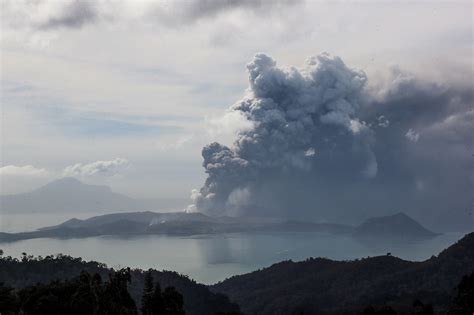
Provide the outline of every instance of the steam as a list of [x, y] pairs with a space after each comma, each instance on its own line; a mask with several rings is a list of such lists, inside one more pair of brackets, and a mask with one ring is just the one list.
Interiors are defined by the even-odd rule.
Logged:
[[127, 159], [121, 158], [116, 158], [116, 159], [105, 161], [97, 161], [87, 164], [79, 163], [72, 165], [66, 167], [63, 171], [63, 176], [68, 177], [83, 177], [100, 176], [104, 176], [108, 177], [116, 175], [121, 171], [128, 166], [129, 163]]
[[[309, 58], [302, 69], [278, 67], [272, 58], [264, 54], [257, 54], [247, 66], [249, 77], [248, 94], [230, 108], [226, 117], [239, 117], [243, 127], [230, 147], [215, 142], [205, 146], [202, 151], [207, 178], [202, 188], [192, 192], [193, 203], [188, 210], [196, 210], [215, 215], [229, 214], [286, 216], [348, 221], [369, 215], [402, 211], [415, 215], [425, 215], [435, 222], [450, 221], [454, 210], [461, 218], [470, 208], [474, 175], [472, 171], [470, 146], [474, 132], [474, 116], [472, 112], [472, 89], [422, 81], [397, 69], [387, 83], [375, 90], [367, 87], [367, 77], [364, 72], [348, 68], [340, 58], [325, 54]], [[453, 189], [461, 183], [463, 188]]]
[[[372, 132], [366, 123], [358, 118], [357, 114], [364, 101], [364, 89], [367, 79], [365, 73], [348, 68], [340, 58], [324, 54], [308, 59], [303, 70], [279, 68], [271, 57], [259, 53], [247, 66], [250, 84], [249, 95], [230, 109], [229, 115], [233, 115], [237, 112], [249, 122], [252, 127], [242, 130], [231, 147], [213, 143], [205, 147], [202, 152], [205, 167], [208, 177], [203, 188], [199, 192], [193, 191], [194, 203], [197, 209], [212, 213], [259, 204], [257, 192], [269, 174], [273, 177], [285, 178], [292, 174], [303, 174], [312, 170], [316, 163], [321, 167], [330, 166], [330, 160], [349, 154], [356, 157], [357, 161], [350, 170], [351, 176], [374, 177], [377, 172], [377, 161], [371, 149], [373, 138]], [[325, 153], [316, 155], [316, 151]]]

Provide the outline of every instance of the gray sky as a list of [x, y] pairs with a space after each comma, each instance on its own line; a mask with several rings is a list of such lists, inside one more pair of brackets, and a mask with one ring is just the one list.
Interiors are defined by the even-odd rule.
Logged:
[[[280, 65], [301, 67], [307, 57], [325, 52], [341, 57], [349, 67], [363, 70], [367, 75], [369, 88], [378, 89], [395, 68], [433, 82], [449, 83], [472, 87], [473, 2], [391, 1], [368, 2], [350, 1], [339, 2], [301, 1], [174, 1], [1, 1], [1, 98], [2, 116], [0, 173], [2, 193], [15, 193], [29, 190], [60, 176], [74, 176], [88, 183], [106, 183], [116, 191], [139, 197], [188, 197], [192, 189], [201, 187], [205, 178], [201, 154], [203, 146], [213, 141], [229, 144], [234, 140], [236, 132], [246, 127], [244, 122], [225, 114], [227, 109], [244, 95], [248, 86], [246, 65], [258, 51], [272, 56]], [[418, 135], [413, 131], [408, 138], [415, 140]]]

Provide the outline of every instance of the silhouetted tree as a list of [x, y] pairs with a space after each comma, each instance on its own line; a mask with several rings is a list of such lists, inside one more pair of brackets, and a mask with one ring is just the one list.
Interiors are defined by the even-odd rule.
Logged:
[[433, 315], [434, 313], [433, 307], [429, 304], [426, 305], [419, 300], [418, 299], [413, 302], [413, 315]]
[[[131, 270], [127, 269], [116, 272], [110, 269], [104, 264], [94, 261], [86, 262], [81, 259], [61, 254], [35, 257], [25, 253], [19, 258], [4, 255], [0, 257], [0, 281], [8, 285], [0, 286], [0, 311], [2, 315], [9, 314], [66, 314], [70, 315], [81, 314], [137, 314], [137, 308], [131, 297], [141, 305], [140, 299], [143, 288], [143, 270]], [[214, 314], [219, 311], [238, 312], [239, 308], [237, 304], [230, 302], [228, 297], [222, 294], [211, 293], [206, 286], [198, 284], [175, 272], [159, 272], [152, 269], [152, 274], [165, 279], [169, 283], [177, 283], [180, 292], [186, 292], [186, 300], [189, 296], [188, 308], [197, 314]], [[152, 309], [153, 314], [165, 314], [163, 295], [160, 286], [153, 282]], [[184, 307], [178, 308], [177, 314], [182, 314]], [[54, 279], [63, 279], [60, 281], [51, 281]], [[90, 273], [80, 273], [85, 270]]]
[[160, 284], [156, 281], [155, 286], [152, 298], [152, 307], [153, 315], [158, 315], [165, 314], [165, 307]]
[[448, 313], [450, 315], [470, 315], [474, 314], [474, 272], [469, 275], [465, 275], [460, 282], [457, 287], [457, 294], [452, 304]]
[[[153, 278], [151, 272], [152, 271], [149, 271], [145, 273], [144, 286], [143, 293], [141, 301], [141, 310], [142, 314], [147, 315], [151, 315], [153, 314], [152, 303], [154, 293]], [[161, 291], [160, 294], [161, 296]]]
[[19, 309], [19, 304], [18, 300], [16, 296], [13, 292], [13, 288], [5, 286], [4, 285], [3, 283], [0, 283], [0, 313], [6, 315], [10, 315], [17, 314]]
[[[128, 285], [131, 281], [130, 268], [126, 268], [109, 275], [109, 282], [105, 284], [104, 296], [103, 300], [105, 303], [105, 309], [114, 314], [137, 314], [135, 302], [130, 295], [128, 291]], [[121, 303], [117, 303], [118, 300]]]
[[77, 277], [70, 280], [60, 281], [53, 281], [48, 284], [38, 284], [16, 291], [11, 288], [0, 285], [0, 313], [2, 314], [47, 315], [66, 314], [70, 315], [93, 314], [102, 314], [133, 315], [137, 313], [135, 304], [127, 290], [127, 284], [130, 280], [130, 271], [125, 269], [110, 275], [109, 282], [103, 284], [100, 275], [96, 274], [92, 275], [84, 271]]
[[173, 287], [167, 287], [162, 294], [163, 298], [164, 305], [165, 315], [184, 315], [185, 313], [183, 307], [184, 303], [183, 300], [183, 296]]
[[361, 315], [397, 315], [397, 314], [393, 308], [389, 306], [385, 305], [378, 309], [370, 305], [369, 304], [361, 313]]
[[145, 275], [143, 293], [141, 301], [141, 310], [143, 315], [179, 315], [184, 314], [183, 304], [183, 296], [173, 287], [167, 287], [163, 293], [160, 285], [157, 281], [153, 286], [153, 279], [151, 271], [150, 269]]

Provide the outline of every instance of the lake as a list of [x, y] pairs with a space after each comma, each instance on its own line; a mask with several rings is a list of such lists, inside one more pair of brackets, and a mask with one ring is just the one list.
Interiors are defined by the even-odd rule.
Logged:
[[[388, 252], [403, 259], [420, 261], [435, 255], [462, 237], [463, 233], [450, 233], [441, 235], [433, 239], [414, 243], [399, 243], [387, 241], [372, 243], [361, 242], [347, 236], [318, 233], [242, 233], [219, 235], [180, 237], [160, 236], [156, 235], [131, 237], [117, 237], [107, 236], [78, 239], [35, 239], [9, 243], [0, 243], [0, 248], [8, 255], [18, 257], [24, 252], [34, 255], [47, 255], [61, 253], [89, 260], [101, 261], [111, 267], [136, 267], [144, 269], [153, 268], [160, 270], [172, 270], [187, 275], [199, 282], [207, 284], [215, 283], [233, 275], [245, 273], [268, 266], [279, 261], [291, 259], [295, 261], [303, 260], [309, 257], [325, 257], [338, 260], [352, 259], [370, 256], [383, 255]], [[66, 218], [56, 215], [17, 216], [0, 215], [2, 231], [12, 231], [27, 230], [64, 221]], [[83, 217], [91, 217], [90, 213]]]

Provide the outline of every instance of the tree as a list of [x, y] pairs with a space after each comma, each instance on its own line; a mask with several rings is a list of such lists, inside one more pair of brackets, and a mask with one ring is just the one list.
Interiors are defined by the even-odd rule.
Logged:
[[127, 314], [133, 315], [137, 314], [136, 306], [134, 301], [130, 295], [128, 291], [128, 285], [131, 281], [130, 268], [126, 268], [109, 275], [109, 282], [105, 284], [105, 289], [103, 294], [103, 298], [104, 304], [102, 307], [104, 308], [104, 313], [109, 314]]
[[164, 305], [165, 315], [184, 315], [185, 313], [183, 307], [184, 303], [183, 300], [183, 296], [173, 287], [167, 287], [162, 294], [163, 298]]
[[377, 309], [371, 305], [368, 305], [361, 313], [361, 315], [394, 315], [398, 314], [392, 309], [392, 307], [385, 305]]
[[426, 304], [426, 305], [419, 300], [418, 299], [413, 302], [413, 307], [414, 309], [413, 314], [416, 315], [433, 315], [434, 313], [433, 307], [429, 304]]
[[153, 314], [152, 303], [153, 295], [154, 297], [154, 292], [153, 277], [150, 270], [149, 271], [145, 273], [144, 286], [143, 293], [141, 301], [141, 308], [142, 314], [147, 315], [151, 315]]
[[158, 315], [165, 314], [165, 308], [160, 284], [156, 281], [155, 285], [152, 298], [152, 309], [153, 315]]
[[185, 314], [183, 307], [184, 304], [182, 295], [173, 287], [167, 287], [162, 293], [160, 283], [156, 282], [153, 286], [153, 278], [150, 270], [145, 274], [143, 294], [141, 301], [141, 310], [143, 315], [181, 315]]
[[469, 275], [465, 275], [460, 282], [457, 287], [457, 294], [453, 301], [453, 302], [448, 313], [450, 315], [470, 315], [474, 314], [474, 272]]
[[[53, 281], [48, 284], [38, 284], [19, 290], [16, 294], [17, 306], [15, 314], [19, 313], [27, 315], [31, 314], [40, 315], [45, 314], [49, 315], [62, 314], [74, 315], [89, 314], [104, 314], [133, 315], [137, 314], [135, 303], [128, 292], [127, 288], [127, 284], [130, 280], [129, 270], [121, 270], [110, 275], [109, 281], [103, 284], [100, 275], [96, 274], [92, 275], [84, 271], [77, 277], [70, 280], [60, 281]], [[9, 296], [4, 294], [0, 291], [0, 296]], [[2, 312], [3, 313], [4, 306], [0, 304]], [[12, 297], [8, 298], [11, 302]]]
[[9, 315], [12, 314], [17, 314], [19, 309], [19, 303], [17, 298], [13, 291], [13, 288], [5, 286], [4, 285], [3, 283], [0, 283], [0, 308], [1, 314]]

